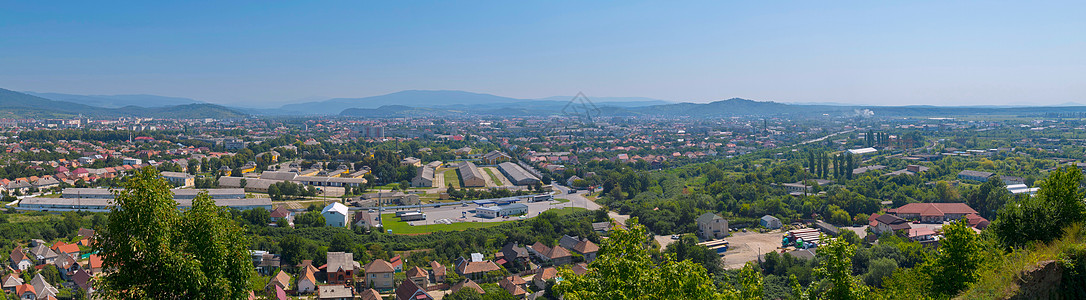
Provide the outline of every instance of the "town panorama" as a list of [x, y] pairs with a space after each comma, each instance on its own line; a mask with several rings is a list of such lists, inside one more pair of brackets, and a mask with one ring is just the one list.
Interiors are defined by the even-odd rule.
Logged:
[[0, 281], [0, 300], [181, 299], [543, 300], [700, 299], [741, 300], [1086, 299], [1086, 75], [1085, 2], [940, 2], [514, 1], [74, 2], [0, 1]]

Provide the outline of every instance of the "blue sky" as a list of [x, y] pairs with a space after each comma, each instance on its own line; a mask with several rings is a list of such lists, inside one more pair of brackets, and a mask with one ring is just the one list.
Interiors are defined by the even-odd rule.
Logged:
[[735, 97], [783, 102], [831, 102], [894, 105], [917, 104], [952, 105], [1086, 103], [1086, 2], [920, 1], [795, 2], [647, 1], [281, 1], [132, 1], [0, 1], [0, 87], [12, 90], [85, 94], [151, 94], [193, 98], [210, 102], [267, 107], [291, 101], [324, 97], [363, 97], [409, 89], [455, 89], [526, 99], [583, 92], [590, 96], [640, 96], [676, 101], [705, 102]]

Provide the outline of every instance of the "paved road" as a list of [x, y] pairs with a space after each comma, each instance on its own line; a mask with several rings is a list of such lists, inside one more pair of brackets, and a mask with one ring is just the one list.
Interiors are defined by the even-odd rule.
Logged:
[[[556, 193], [555, 198], [569, 199], [568, 204], [572, 207], [579, 207], [591, 210], [599, 209], [601, 206], [590, 200], [584, 197], [588, 192], [584, 190], [576, 190], [576, 192], [572, 194], [569, 193], [571, 188], [552, 183], [552, 188]], [[619, 220], [625, 223], [625, 219]], [[626, 219], [628, 219], [627, 215]]]
[[819, 138], [806, 141], [800, 143], [797, 145], [801, 145], [816, 142], [822, 141], [834, 136], [854, 131], [855, 130], [845, 130], [847, 131], [843, 131], [827, 135]]

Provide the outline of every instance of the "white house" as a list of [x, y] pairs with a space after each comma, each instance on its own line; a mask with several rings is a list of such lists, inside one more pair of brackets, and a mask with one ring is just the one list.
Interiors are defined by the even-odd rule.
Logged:
[[22, 252], [22, 247], [15, 247], [9, 256], [11, 263], [12, 268], [19, 271], [26, 270], [33, 267], [33, 262], [28, 258], [26, 254]]
[[316, 291], [317, 282], [315, 275], [319, 270], [314, 267], [310, 265], [306, 265], [300, 276], [298, 276], [296, 287], [298, 293], [307, 294]]
[[326, 222], [326, 226], [342, 227], [346, 227], [349, 223], [347, 218], [349, 211], [347, 207], [339, 202], [335, 202], [327, 206], [322, 210], [322, 214], [324, 217]]

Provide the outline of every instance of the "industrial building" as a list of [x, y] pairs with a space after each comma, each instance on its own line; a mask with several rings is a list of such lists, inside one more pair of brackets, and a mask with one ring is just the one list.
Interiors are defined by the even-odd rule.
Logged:
[[[190, 200], [194, 199], [200, 193], [206, 191], [212, 199], [240, 199], [245, 198], [245, 194], [244, 189], [238, 188], [223, 188], [221, 189], [173, 189], [174, 199], [179, 200], [185, 199]], [[114, 199], [112, 191], [117, 190], [119, 191], [124, 189], [81, 188], [67, 188], [62, 191], [61, 198], [84, 199]]]
[[515, 185], [530, 185], [540, 183], [540, 180], [518, 165], [511, 162], [503, 162], [498, 165], [501, 172]]
[[471, 162], [462, 162], [458, 168], [459, 174], [462, 182], [462, 186], [467, 187], [485, 187], [485, 178], [481, 171], [477, 168], [475, 164]]
[[[21, 201], [18, 208], [24, 210], [47, 211], [76, 211], [107, 212], [114, 206], [113, 199], [81, 198], [26, 198]], [[263, 208], [269, 211], [273, 210], [270, 198], [244, 198], [242, 199], [214, 199], [216, 205], [223, 207], [245, 210], [256, 208]], [[174, 199], [178, 204], [178, 208], [184, 209], [192, 207], [192, 199]]]
[[480, 207], [476, 208], [476, 216], [483, 218], [497, 218], [505, 216], [511, 216], [527, 214], [528, 210], [528, 206], [520, 203], [515, 203], [511, 204], [485, 207]]
[[411, 185], [415, 187], [433, 187], [435, 176], [436, 168], [441, 165], [441, 161], [435, 161], [419, 167], [417, 176], [412, 179]]

